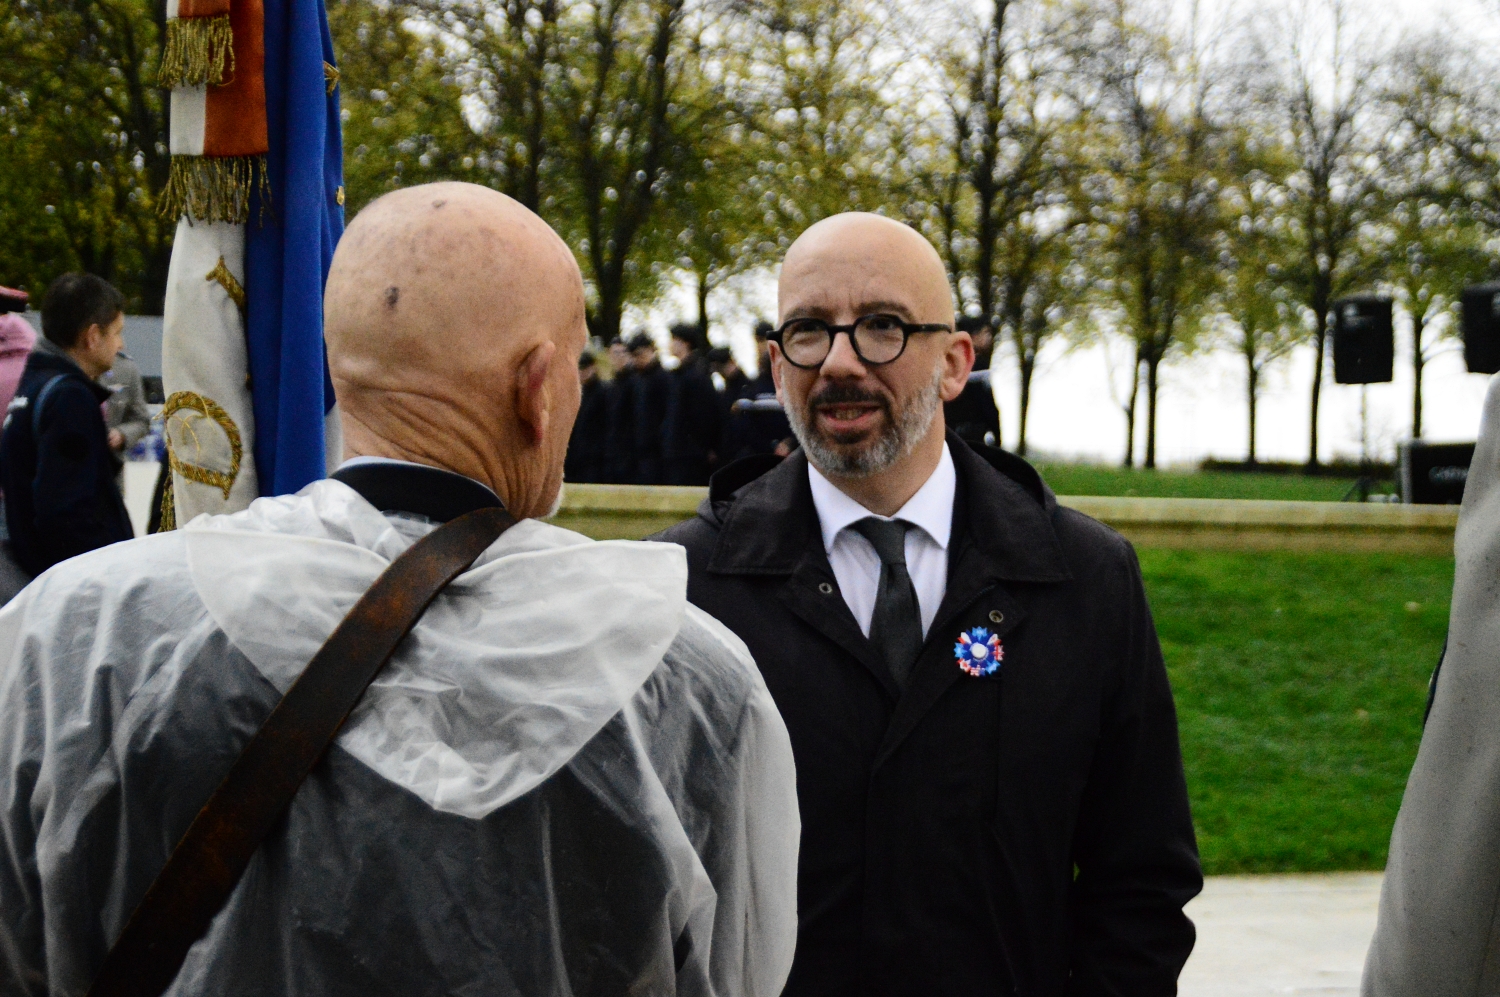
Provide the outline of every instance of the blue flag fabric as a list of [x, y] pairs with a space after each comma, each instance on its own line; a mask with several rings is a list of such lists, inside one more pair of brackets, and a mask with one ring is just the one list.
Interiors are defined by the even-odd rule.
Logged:
[[326, 476], [325, 417], [335, 401], [328, 375], [323, 336], [323, 290], [334, 249], [343, 230], [342, 187], [342, 147], [337, 88], [330, 85], [324, 68], [335, 64], [323, 0], [264, 0], [265, 85], [269, 148], [267, 155], [269, 203], [262, 206], [258, 190], [251, 204], [246, 247], [246, 331], [254, 419], [254, 453], [261, 495], [288, 494]]

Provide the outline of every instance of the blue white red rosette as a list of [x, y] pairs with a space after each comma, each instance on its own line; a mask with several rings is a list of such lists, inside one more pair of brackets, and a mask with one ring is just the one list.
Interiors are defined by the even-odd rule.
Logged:
[[999, 636], [990, 634], [988, 628], [976, 627], [961, 633], [955, 646], [955, 655], [959, 666], [965, 673], [974, 677], [982, 677], [994, 674], [999, 668], [1004, 655]]

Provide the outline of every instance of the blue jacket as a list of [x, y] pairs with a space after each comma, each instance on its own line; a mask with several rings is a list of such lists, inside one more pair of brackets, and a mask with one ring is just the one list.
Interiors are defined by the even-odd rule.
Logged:
[[111, 393], [90, 379], [58, 348], [42, 339], [30, 357], [0, 433], [0, 486], [4, 490], [6, 515], [13, 555], [22, 568], [34, 576], [66, 558], [133, 537], [133, 530], [115, 479], [119, 465], [109, 447], [101, 405]]

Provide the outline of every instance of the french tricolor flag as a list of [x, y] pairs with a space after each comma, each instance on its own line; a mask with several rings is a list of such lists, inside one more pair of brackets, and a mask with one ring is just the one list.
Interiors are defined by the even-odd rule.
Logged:
[[329, 262], [343, 227], [343, 191], [336, 69], [322, 0], [170, 0], [160, 80], [171, 89], [171, 173], [161, 210], [179, 217], [168, 281], [164, 321], [164, 372], [166, 432], [172, 475], [163, 528], [209, 513], [240, 510], [260, 495], [290, 493], [323, 476], [340, 451], [322, 340], [322, 295]]

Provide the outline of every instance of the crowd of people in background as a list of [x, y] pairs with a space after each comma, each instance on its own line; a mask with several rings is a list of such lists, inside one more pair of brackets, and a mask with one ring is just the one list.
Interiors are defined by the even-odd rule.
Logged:
[[644, 331], [608, 344], [607, 360], [586, 351], [578, 362], [583, 398], [569, 448], [565, 474], [571, 482], [652, 485], [706, 485], [714, 470], [735, 460], [755, 454], [788, 454], [795, 446], [791, 429], [778, 404], [770, 370], [768, 342], [774, 327], [762, 321], [754, 331], [759, 356], [755, 378], [745, 374], [727, 348], [711, 348], [698, 325], [682, 324], [671, 327], [669, 349], [677, 365], [667, 370], [654, 340]]
[[[677, 363], [671, 370], [664, 366], [656, 343], [645, 330], [609, 343], [606, 360], [587, 350], [579, 360], [582, 402], [569, 447], [565, 475], [570, 482], [651, 485], [706, 485], [713, 471], [743, 457], [763, 454], [788, 455], [797, 445], [778, 399], [770, 368], [770, 343], [775, 327], [762, 320], [754, 329], [757, 354], [756, 375], [746, 374], [727, 347], [710, 348], [700, 326], [683, 323], [670, 328], [669, 352]], [[999, 446], [999, 415], [990, 384], [989, 369], [995, 341], [991, 323], [982, 317], [959, 317], [956, 327], [971, 334], [975, 349], [975, 373], [961, 395], [945, 405], [945, 420], [952, 431], [971, 444]]]

